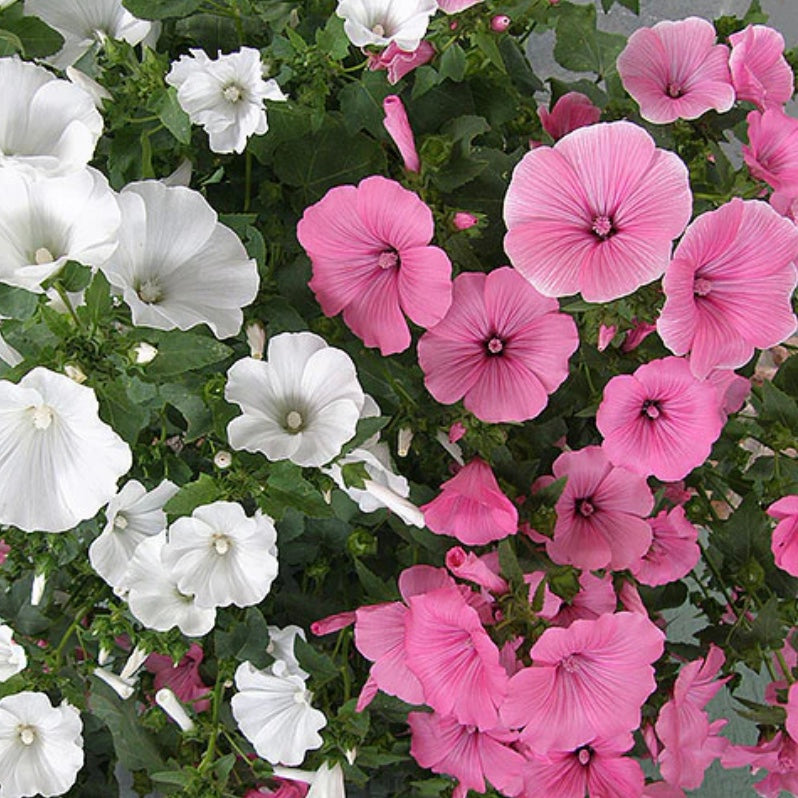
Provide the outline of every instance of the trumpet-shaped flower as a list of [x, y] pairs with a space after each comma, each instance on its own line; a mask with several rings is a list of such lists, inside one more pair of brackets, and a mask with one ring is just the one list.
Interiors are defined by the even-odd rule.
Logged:
[[298, 675], [287, 673], [285, 663], [276, 661], [269, 672], [258, 670], [249, 662], [242, 663], [235, 672], [236, 692], [231, 701], [233, 715], [242, 733], [251, 742], [259, 756], [274, 764], [299, 765], [308, 751], [321, 747], [323, 741], [318, 732], [327, 724], [323, 713], [311, 706], [312, 694], [306, 689], [304, 680]]
[[369, 53], [368, 66], [370, 71], [386, 70], [389, 84], [394, 85], [403, 77], [418, 67], [431, 61], [436, 53], [434, 46], [425, 40], [421, 42], [417, 48], [411, 52], [403, 51], [394, 41], [384, 50], [378, 53]]
[[345, 352], [327, 345], [321, 337], [308, 332], [279, 334], [269, 341], [266, 360], [242, 359], [230, 367], [225, 394], [228, 401], [237, 403], [244, 413], [228, 424], [228, 437], [232, 448], [262, 453], [270, 460], [288, 459], [301, 466], [322, 466], [334, 458], [345, 442], [353, 436], [365, 400], [352, 361]]
[[403, 313], [420, 326], [429, 327], [441, 320], [452, 302], [451, 263], [443, 250], [430, 244], [434, 231], [432, 211], [419, 197], [396, 182], [379, 176], [365, 178], [358, 186], [345, 185], [333, 188], [317, 203], [307, 208], [297, 227], [297, 237], [313, 262], [313, 276], [309, 284], [326, 315], [333, 316], [343, 311], [343, 320], [366, 345], [379, 347], [383, 356], [400, 352], [410, 346], [411, 336]]
[[690, 352], [690, 367], [696, 376], [704, 378], [715, 368], [736, 368], [745, 364], [752, 356], [755, 348], [769, 348], [788, 338], [797, 327], [791, 299], [798, 277], [794, 262], [798, 257], [798, 227], [782, 217], [765, 202], [734, 199], [717, 210], [703, 214], [688, 228], [666, 272], [663, 285], [667, 300], [656, 326], [667, 348], [679, 356]]
[[713, 24], [696, 16], [677, 21], [662, 21], [650, 28], [640, 28], [631, 35], [626, 47], [617, 59], [617, 68], [625, 89], [639, 103], [641, 116], [648, 121], [660, 124], [672, 122], [679, 118], [694, 119], [712, 109], [722, 113], [728, 111], [734, 103], [735, 93], [730, 77], [728, 63], [729, 51], [727, 46], [715, 44], [716, 33]]
[[43, 281], [55, 274], [70, 260], [89, 266], [97, 266], [107, 260], [116, 249], [120, 215], [116, 199], [106, 180], [100, 173], [90, 169], [59, 177], [44, 178], [22, 171], [3, 168], [0, 172], [0, 282], [39, 293]]
[[394, 43], [401, 49], [409, 52], [417, 49], [427, 29], [429, 20], [438, 10], [438, 0], [403, 0], [399, 2], [392, 0], [338, 0], [336, 14], [344, 20], [344, 30], [351, 43], [358, 47], [373, 45], [384, 47]]
[[762, 110], [774, 106], [783, 106], [792, 96], [794, 88], [794, 78], [792, 70], [784, 56], [785, 43], [783, 36], [776, 30], [766, 25], [750, 25], [743, 30], [729, 35], [729, 41], [732, 46], [729, 62], [732, 82], [736, 91], [737, 99], [753, 102]]
[[12, 57], [0, 59], [0, 83], [4, 88], [0, 100], [0, 116], [5, 122], [0, 128], [0, 167], [13, 164], [51, 174], [62, 174], [84, 168], [93, 155], [96, 144], [102, 132], [103, 122], [89, 93], [67, 81], [58, 79], [42, 67]]
[[211, 702], [208, 697], [213, 689], [204, 683], [198, 669], [204, 657], [203, 647], [196, 643], [192, 643], [187, 652], [178, 662], [174, 662], [170, 656], [156, 653], [150, 654], [147, 658], [145, 664], [146, 669], [154, 675], [154, 688], [158, 690], [167, 687], [171, 689], [180, 701], [191, 704], [196, 712], [201, 712], [210, 708]]
[[46, 798], [63, 795], [71, 788], [84, 762], [82, 724], [78, 710], [66, 703], [54, 708], [44, 693], [26, 691], [0, 698], [0, 794], [5, 798], [30, 798], [37, 795]]
[[690, 219], [692, 202], [686, 166], [675, 154], [658, 149], [647, 131], [624, 120], [579, 128], [560, 139], [553, 147], [539, 147], [526, 154], [514, 171], [504, 202], [504, 216], [508, 231], [504, 243], [512, 264], [545, 296], [564, 296], [580, 292], [587, 302], [605, 302], [624, 296], [661, 276], [669, 260], [672, 240], [682, 232]]
[[180, 186], [168, 187], [157, 180], [129, 183], [119, 196], [122, 219], [119, 248], [113, 258], [100, 266], [113, 287], [119, 291], [131, 309], [134, 324], [165, 330], [176, 329], [186, 330], [199, 324], [207, 324], [218, 338], [233, 336], [240, 330], [243, 320], [242, 308], [255, 300], [259, 282], [256, 263], [248, 255], [237, 235], [219, 222], [215, 212], [199, 192]]
[[269, 129], [264, 100], [283, 101], [287, 99], [274, 79], [263, 81], [263, 68], [260, 52], [252, 47], [242, 47], [239, 51], [211, 60], [202, 50], [194, 49], [174, 63], [165, 78], [166, 82], [177, 89], [179, 103], [193, 123], [201, 125], [209, 135], [210, 150], [219, 153], [243, 153], [250, 135], [263, 135]]
[[601, 109], [594, 105], [590, 98], [579, 92], [568, 92], [558, 98], [550, 110], [544, 106], [540, 106], [537, 111], [542, 127], [553, 139], [558, 140], [574, 130], [598, 122], [601, 115]]
[[276, 531], [270, 518], [259, 513], [248, 518], [240, 504], [221, 501], [195, 508], [191, 516], [178, 519], [169, 527], [169, 540], [162, 553], [163, 562], [177, 580], [178, 591], [193, 595], [199, 607], [219, 607], [234, 604], [241, 607], [257, 604], [265, 598], [277, 574]]
[[459, 275], [454, 282], [453, 302], [443, 320], [422, 336], [418, 346], [419, 360], [428, 390], [440, 403], [451, 404], [464, 397], [464, 405], [479, 418], [489, 422], [523, 421], [539, 415], [547, 405], [549, 397], [568, 376], [568, 360], [578, 346], [578, 333], [572, 318], [560, 312], [557, 300], [543, 296], [516, 272], [507, 266], [487, 274], [467, 273]]
[[783, 570], [794, 576], [798, 576], [798, 495], [786, 496], [771, 504], [767, 510], [767, 514], [779, 522], [773, 532], [771, 546], [776, 565]]
[[3, 623], [0, 627], [0, 683], [6, 681], [16, 674], [25, 669], [27, 665], [27, 657], [24, 648], [13, 640], [13, 630], [8, 626]]
[[136, 548], [145, 538], [157, 534], [166, 528], [166, 515], [162, 508], [178, 492], [178, 486], [166, 479], [150, 492], [138, 481], [131, 480], [111, 500], [105, 510], [106, 524], [101, 535], [94, 540], [89, 548], [89, 557], [93, 568], [112, 587], [119, 587]]
[[769, 107], [764, 112], [752, 111], [747, 115], [749, 144], [742, 147], [743, 158], [753, 176], [768, 183], [775, 191], [790, 197], [798, 197], [798, 119], [788, 115], [779, 107]]
[[683, 506], [677, 506], [669, 512], [663, 511], [649, 521], [653, 537], [650, 547], [641, 559], [631, 565], [630, 569], [635, 577], [644, 584], [652, 586], [663, 585], [685, 577], [696, 565], [700, 557], [700, 550], [697, 542], [698, 530], [687, 518]]
[[[16, 384], [0, 380], [0, 485], [0, 523], [14, 525], [26, 531], [63, 532], [92, 516], [116, 494], [116, 481], [130, 469], [132, 461], [130, 448], [114, 431], [99, 418], [97, 400], [92, 389], [79, 385], [65, 376], [38, 366]], [[46, 486], [47, 490], [38, 490], [38, 486]]]

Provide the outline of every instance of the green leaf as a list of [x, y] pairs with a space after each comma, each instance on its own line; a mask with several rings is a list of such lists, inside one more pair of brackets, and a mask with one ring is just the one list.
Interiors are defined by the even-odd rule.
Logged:
[[591, 72], [603, 77], [615, 71], [615, 64], [617, 57], [626, 44], [626, 39], [623, 35], [606, 33], [596, 28], [596, 7], [592, 4], [578, 6], [567, 4], [561, 6], [556, 29], [556, 41], [554, 51], [554, 57], [559, 64], [567, 69], [578, 72]]
[[377, 602], [392, 601], [396, 600], [400, 597], [395, 586], [381, 579], [375, 574], [359, 559], [355, 557], [355, 570], [368, 598]]
[[182, 770], [172, 770], [170, 771], [160, 771], [149, 774], [149, 777], [154, 781], [159, 783], [180, 786], [187, 786], [190, 778], [189, 774]]
[[0, 56], [4, 56], [11, 55], [17, 52], [23, 52], [24, 48], [22, 42], [17, 35], [10, 31], [4, 29], [0, 29]]
[[763, 409], [760, 415], [761, 420], [775, 422], [780, 424], [789, 430], [798, 430], [798, 403], [769, 381], [765, 381], [762, 386], [763, 400]]
[[780, 367], [773, 381], [773, 384], [794, 399], [798, 399], [798, 357], [794, 356], [787, 359]]
[[785, 707], [761, 704], [735, 695], [734, 699], [747, 708], [747, 710], [736, 710], [737, 714], [755, 723], [764, 725], [781, 726], [786, 720], [786, 712]]
[[160, 120], [164, 125], [180, 143], [188, 145], [191, 141], [191, 123], [189, 117], [179, 104], [177, 97], [177, 92], [175, 88], [169, 87], [162, 94], [155, 104], [155, 110]]
[[498, 46], [506, 71], [516, 88], [523, 93], [531, 96], [534, 92], [543, 90], [544, 85], [534, 73], [530, 64], [519, 44], [513, 36], [505, 36], [500, 39]]
[[244, 616], [243, 622], [237, 617], [231, 617], [229, 627], [224, 629], [217, 627], [214, 638], [216, 650], [216, 655], [220, 658], [232, 658], [239, 662], [249, 661], [257, 668], [264, 668], [274, 660], [267, 652], [269, 641], [268, 625], [260, 610], [254, 607], [248, 607]]
[[181, 374], [206, 367], [228, 358], [232, 353], [232, 349], [216, 339], [206, 335], [191, 332], [147, 330], [137, 329], [137, 336], [157, 347], [158, 353], [152, 362], [147, 365], [146, 374], [149, 379], [156, 380]]
[[392, 93], [392, 87], [388, 85], [383, 75], [378, 72], [365, 72], [361, 80], [349, 83], [340, 91], [339, 96], [341, 110], [343, 114], [345, 126], [350, 134], [354, 135], [361, 130], [366, 130], [377, 138], [383, 139], [387, 136], [383, 124], [384, 117], [383, 100]]
[[514, 589], [523, 584], [524, 578], [523, 572], [516, 555], [513, 545], [510, 540], [505, 538], [498, 544], [499, 563], [502, 576], [509, 582]]
[[66, 291], [73, 292], [77, 292], [86, 288], [89, 284], [92, 278], [92, 270], [81, 264], [70, 260], [65, 265], [57, 277], [58, 280]]
[[164, 509], [168, 514], [178, 516], [188, 516], [199, 506], [208, 504], [220, 498], [222, 492], [211, 475], [204, 473], [195, 481], [183, 485], [177, 493], [165, 504]]
[[110, 285], [103, 273], [98, 270], [95, 274], [85, 294], [86, 305], [77, 309], [78, 314], [82, 319], [85, 315], [92, 324], [98, 324], [111, 314], [113, 307]]
[[23, 289], [9, 286], [0, 282], [0, 316], [5, 316], [9, 318], [24, 320], [30, 318], [34, 313], [38, 304], [39, 295], [33, 293]]
[[317, 30], [316, 35], [316, 43], [319, 49], [333, 59], [339, 61], [347, 57], [349, 53], [349, 41], [344, 30], [344, 23], [343, 19], [333, 14], [328, 20], [326, 26], [322, 29]]
[[51, 55], [59, 51], [64, 43], [63, 37], [36, 16], [16, 16], [16, 14], [5, 14], [2, 19], [2, 28], [8, 33], [13, 35], [21, 45], [21, 50], [27, 58], [40, 58]]
[[442, 79], [438, 72], [435, 68], [428, 65], [423, 65], [414, 71], [414, 82], [412, 94], [412, 99], [415, 100], [421, 97], [440, 83]]
[[160, 392], [164, 400], [179, 410], [188, 424], [185, 437], [187, 442], [191, 442], [208, 433], [212, 427], [212, 413], [201, 397], [201, 386], [189, 386], [178, 383], [161, 385]]
[[388, 424], [391, 419], [389, 416], [377, 416], [373, 417], [361, 418], [358, 422], [354, 437], [347, 442], [342, 451], [341, 456], [346, 454], [359, 446], [381, 430]]
[[189, 15], [202, 5], [203, 0], [123, 0], [123, 4], [137, 19], [158, 20], [174, 17], [181, 18]]
[[[130, 383], [129, 379], [121, 377], [96, 387], [100, 408], [100, 416], [105, 421], [126, 441], [131, 444], [135, 444], [142, 429], [147, 426], [150, 419], [150, 411], [139, 402], [133, 400], [128, 393]], [[138, 383], [142, 385], [146, 384], [136, 378]], [[150, 389], [154, 392], [153, 386], [146, 386]]]
[[295, 637], [294, 652], [302, 668], [312, 675], [315, 689], [339, 677], [339, 671], [332, 659], [324, 653], [319, 651], [300, 637]]
[[640, 12], [639, 7], [639, 0], [601, 0], [602, 4], [602, 10], [606, 13], [610, 10], [615, 2], [639, 15]]
[[332, 516], [333, 512], [317, 488], [303, 477], [301, 468], [287, 461], [281, 461], [273, 465], [266, 484], [266, 491], [260, 496], [266, 511], [275, 519], [281, 518], [287, 507], [292, 507], [309, 516], [319, 518]]
[[465, 76], [466, 66], [466, 56], [464, 51], [458, 44], [454, 44], [447, 49], [441, 57], [439, 65], [439, 71], [441, 79], [448, 78], [455, 82], [461, 82]]

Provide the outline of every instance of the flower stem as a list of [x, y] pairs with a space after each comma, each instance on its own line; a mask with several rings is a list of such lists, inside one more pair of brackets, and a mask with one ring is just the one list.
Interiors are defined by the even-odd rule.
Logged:
[[243, 209], [245, 213], [249, 211], [251, 200], [252, 167], [252, 154], [248, 149], [245, 154], [245, 184], [244, 207]]
[[212, 729], [207, 748], [199, 767], [200, 773], [204, 772], [213, 763], [215, 756], [217, 738], [221, 731], [219, 722], [219, 718], [224, 688], [224, 684], [225, 680], [221, 673], [218, 673], [212, 696]]
[[79, 329], [83, 326], [70, 300], [66, 290], [60, 281], [56, 281], [53, 286], [75, 324]]

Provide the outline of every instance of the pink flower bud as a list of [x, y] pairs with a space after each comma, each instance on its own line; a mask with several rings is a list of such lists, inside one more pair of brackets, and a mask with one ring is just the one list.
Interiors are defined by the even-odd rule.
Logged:
[[505, 15], [496, 15], [491, 20], [490, 26], [493, 31], [499, 33], [505, 32], [511, 26], [511, 20], [509, 16]]
[[458, 421], [452, 424], [448, 433], [448, 438], [450, 443], [455, 443], [465, 436], [466, 432], [466, 429], [462, 422]]
[[460, 231], [466, 230], [472, 227], [478, 223], [477, 217], [468, 212], [457, 212], [453, 218], [453, 224], [456, 229]]
[[617, 327], [614, 325], [607, 325], [601, 324], [599, 330], [597, 347], [599, 352], [604, 352], [613, 339], [617, 331]]
[[404, 161], [405, 168], [410, 172], [420, 172], [420, 160], [416, 150], [413, 134], [403, 102], [398, 95], [388, 95], [383, 102], [383, 107], [385, 115], [384, 126], [396, 145]]

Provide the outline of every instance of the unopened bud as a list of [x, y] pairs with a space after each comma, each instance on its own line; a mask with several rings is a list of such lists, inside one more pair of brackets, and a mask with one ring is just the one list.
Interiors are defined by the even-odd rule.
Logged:
[[194, 730], [194, 724], [182, 705], [178, 700], [173, 691], [168, 688], [162, 688], [155, 693], [155, 702], [170, 718], [176, 722], [183, 732], [188, 732]]
[[135, 363], [142, 365], [148, 364], [157, 356], [158, 352], [157, 348], [146, 342], [140, 342], [133, 347], [133, 355]]
[[260, 360], [263, 358], [263, 354], [266, 342], [266, 333], [264, 327], [259, 322], [255, 321], [247, 325], [245, 333], [250, 349], [250, 356], [255, 359]]
[[397, 455], [402, 458], [407, 456], [414, 436], [413, 430], [409, 427], [406, 426], [399, 429], [397, 439]]
[[79, 384], [83, 383], [87, 380], [87, 376], [80, 367], [79, 365], [67, 364], [64, 368], [64, 372], [70, 379]]
[[230, 452], [225, 450], [219, 450], [214, 456], [213, 462], [216, 467], [220, 469], [228, 469], [232, 463], [232, 456]]
[[137, 645], [126, 662], [120, 674], [121, 678], [126, 681], [132, 678], [139, 668], [143, 665], [146, 660], [148, 655], [146, 651]]
[[43, 597], [47, 579], [46, 575], [42, 573], [38, 573], [34, 576], [31, 588], [30, 602], [32, 606], [39, 606]]
[[133, 694], [134, 690], [133, 686], [119, 676], [109, 671], [102, 668], [96, 668], [93, 673], [116, 692], [122, 700], [126, 700]]
[[459, 231], [463, 231], [475, 226], [478, 222], [477, 217], [471, 213], [462, 211], [456, 213], [453, 218], [453, 226]]
[[496, 15], [491, 20], [490, 26], [493, 31], [499, 33], [505, 32], [511, 26], [511, 20], [509, 16], [505, 15]]

